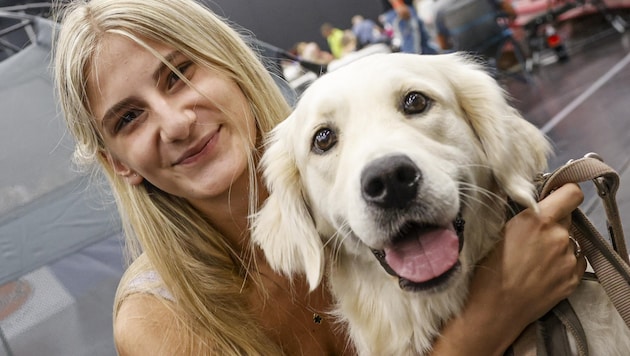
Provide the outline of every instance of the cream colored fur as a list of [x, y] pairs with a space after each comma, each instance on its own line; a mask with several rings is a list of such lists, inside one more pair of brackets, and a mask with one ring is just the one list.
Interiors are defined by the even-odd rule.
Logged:
[[[469, 279], [476, 263], [485, 256], [499, 238], [505, 218], [507, 196], [525, 207], [535, 207], [532, 178], [545, 169], [550, 146], [544, 136], [509, 105], [501, 88], [473, 61], [459, 54], [428, 56], [390, 54], [369, 56], [323, 76], [305, 92], [292, 115], [273, 131], [263, 158], [264, 178], [271, 194], [254, 221], [253, 240], [264, 249], [266, 257], [276, 270], [287, 274], [304, 273], [313, 289], [318, 286], [325, 272], [337, 302], [336, 315], [349, 326], [350, 336], [361, 355], [423, 355], [428, 351], [443, 322], [459, 311], [466, 297]], [[412, 207], [414, 218], [441, 224], [453, 221], [459, 212], [466, 222], [463, 248], [459, 256], [460, 267], [444, 284], [429, 291], [406, 291], [398, 287], [398, 279], [386, 273], [370, 250], [382, 248], [405, 215], [382, 224], [385, 213], [368, 205], [362, 197], [360, 183], [362, 169], [378, 158], [405, 155], [421, 170], [422, 180]], [[431, 99], [428, 109], [418, 113], [404, 113], [404, 97], [411, 92], [419, 92]], [[325, 126], [336, 133], [337, 143], [324, 153], [313, 148], [314, 135]], [[617, 345], [630, 351], [629, 337], [625, 341], [601, 342], [591, 351], [597, 355], [615, 355]], [[610, 322], [610, 316], [591, 315], [585, 324]], [[610, 340], [595, 331], [594, 338]]]

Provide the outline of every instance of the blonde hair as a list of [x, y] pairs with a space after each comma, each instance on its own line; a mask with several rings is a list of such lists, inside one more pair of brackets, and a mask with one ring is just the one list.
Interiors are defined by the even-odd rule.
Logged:
[[[280, 354], [279, 347], [270, 341], [249, 313], [247, 296], [242, 291], [247, 267], [243, 258], [235, 253], [227, 239], [215, 230], [207, 219], [183, 199], [163, 192], [149, 184], [134, 186], [117, 176], [102, 154], [106, 149], [90, 108], [86, 88], [92, 70], [91, 65], [100, 48], [104, 35], [113, 33], [127, 37], [149, 49], [144, 40], [164, 44], [178, 50], [195, 62], [226, 75], [238, 85], [249, 102], [260, 136], [266, 133], [288, 114], [289, 108], [273, 79], [240, 34], [224, 20], [193, 0], [83, 0], [71, 2], [58, 10], [61, 27], [57, 36], [54, 57], [55, 83], [61, 106], [69, 129], [76, 139], [75, 162], [100, 167], [109, 180], [122, 220], [130, 258], [135, 259], [144, 253], [150, 262], [134, 267], [155, 269], [177, 302], [175, 306], [180, 313], [179, 327], [188, 332], [190, 344], [208, 341], [208, 351], [231, 354]], [[259, 142], [245, 142], [244, 147], [249, 153], [250, 195], [250, 214], [255, 211], [257, 191], [254, 163], [258, 160]], [[120, 304], [125, 295], [119, 288], [116, 304]]]

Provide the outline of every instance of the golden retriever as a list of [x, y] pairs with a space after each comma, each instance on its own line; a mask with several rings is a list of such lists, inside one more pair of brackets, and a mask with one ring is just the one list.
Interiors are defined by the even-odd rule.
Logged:
[[[525, 207], [536, 208], [533, 177], [545, 169], [550, 146], [543, 134], [510, 106], [502, 89], [476, 62], [461, 54], [425, 56], [398, 53], [368, 56], [321, 77], [301, 97], [293, 113], [272, 132], [262, 161], [265, 181], [271, 195], [254, 219], [253, 238], [275, 270], [288, 274], [304, 273], [313, 289], [318, 286], [326, 272], [337, 303], [336, 315], [348, 325], [350, 336], [360, 355], [422, 355], [428, 352], [443, 322], [459, 311], [466, 297], [469, 280], [475, 264], [489, 252], [500, 237], [506, 217], [506, 202], [508, 198]], [[573, 304], [576, 309], [587, 309], [590, 314], [584, 324], [592, 355], [630, 355], [630, 337], [621, 317], [600, 311], [612, 308], [606, 297], [599, 294], [600, 306]]]

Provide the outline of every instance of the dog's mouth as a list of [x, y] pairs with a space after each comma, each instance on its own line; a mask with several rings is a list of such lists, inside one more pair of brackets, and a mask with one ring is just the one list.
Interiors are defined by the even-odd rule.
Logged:
[[459, 215], [455, 221], [447, 226], [441, 226], [427, 225], [415, 222], [407, 222], [397, 235], [381, 250], [372, 250], [377, 259], [388, 273], [399, 278], [399, 285], [403, 290], [417, 291], [433, 289], [446, 282], [449, 278], [459, 267], [459, 254], [463, 246], [463, 237], [464, 221]]

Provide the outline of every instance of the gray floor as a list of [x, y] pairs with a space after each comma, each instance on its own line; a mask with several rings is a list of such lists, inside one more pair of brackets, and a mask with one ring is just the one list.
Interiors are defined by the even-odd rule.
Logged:
[[[622, 217], [627, 244], [630, 240], [630, 169], [630, 33], [620, 34], [611, 29], [605, 22], [593, 19], [566, 25], [572, 37], [566, 38], [571, 60], [566, 63], [555, 63], [535, 68], [533, 83], [528, 84], [511, 79], [504, 82], [516, 105], [528, 120], [542, 129], [553, 141], [556, 156], [551, 159], [550, 168], [556, 168], [570, 159], [579, 158], [589, 152], [598, 152], [609, 165], [620, 173], [621, 183], [617, 198]], [[598, 227], [603, 228], [605, 214], [591, 183], [582, 185], [586, 195], [582, 208]]]

